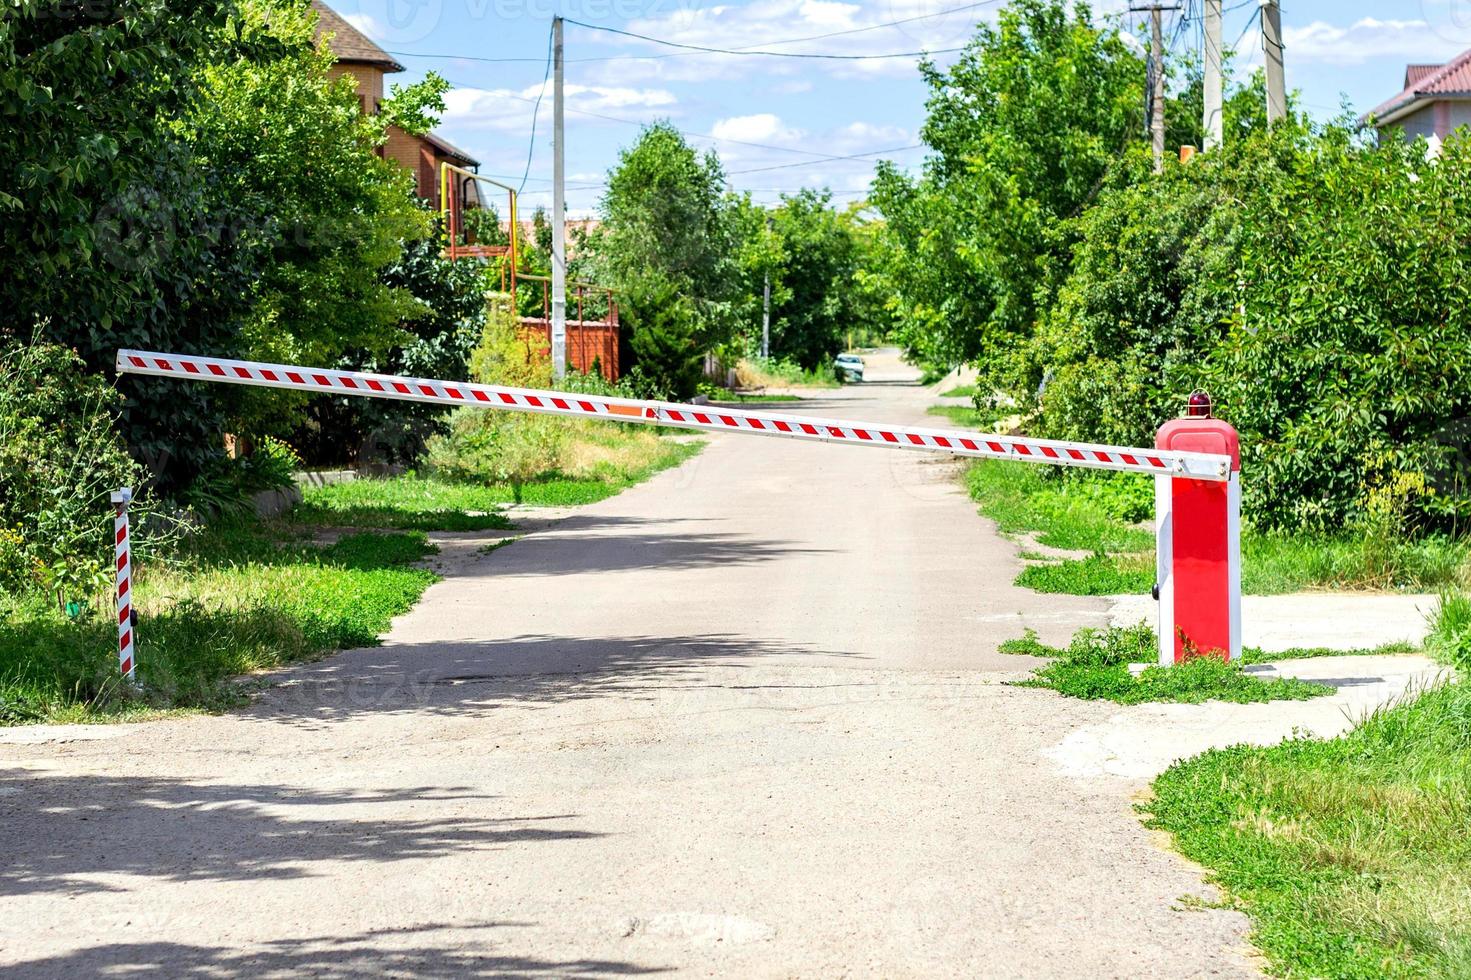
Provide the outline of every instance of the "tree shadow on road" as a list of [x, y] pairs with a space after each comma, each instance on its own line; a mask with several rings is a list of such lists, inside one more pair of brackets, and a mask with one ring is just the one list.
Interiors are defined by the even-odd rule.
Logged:
[[[98, 874], [123, 874], [174, 882], [310, 878], [347, 862], [381, 864], [529, 844], [581, 840], [602, 835], [576, 828], [577, 814], [505, 815], [506, 805], [495, 797], [460, 787], [413, 787], [386, 791], [308, 789], [301, 786], [203, 783], [181, 778], [40, 773], [11, 769], [0, 772], [0, 836], [10, 843], [0, 873], [0, 895], [117, 889], [94, 878]], [[466, 803], [476, 816], [446, 815], [444, 807], [428, 806], [429, 816], [405, 819], [405, 804]]]
[[620, 533], [621, 527], [643, 522], [600, 515], [577, 515], [558, 522], [551, 528], [527, 538], [491, 562], [476, 563], [459, 570], [459, 575], [470, 577], [513, 575], [544, 575], [591, 574], [652, 569], [671, 571], [732, 566], [829, 553], [832, 549], [802, 547], [792, 542], [767, 539], [747, 534], [708, 532], [658, 532]]
[[277, 675], [270, 690], [243, 716], [247, 719], [307, 725], [335, 722], [369, 712], [465, 715], [511, 707], [536, 708], [590, 698], [615, 697], [626, 701], [678, 697], [682, 689], [708, 686], [708, 667], [746, 669], [752, 658], [819, 657], [829, 663], [847, 663], [864, 655], [810, 649], [801, 645], [736, 635], [597, 637], [521, 635], [497, 639], [393, 644], [348, 652]]
[[[465, 926], [455, 925], [378, 930], [355, 936], [281, 940], [238, 947], [217, 947], [194, 943], [143, 941], [106, 944], [19, 963], [6, 969], [9, 977], [98, 976], [116, 974], [148, 974], [185, 978], [282, 977], [309, 976], [322, 980], [353, 980], [365, 976], [499, 977], [546, 977], [638, 976], [667, 972], [669, 968], [608, 959], [549, 959], [503, 953], [503, 939], [488, 939], [480, 950], [464, 945]], [[405, 936], [420, 936], [417, 946], [402, 946]], [[489, 923], [479, 929], [498, 929], [506, 923]], [[434, 933], [455, 930], [436, 941]]]

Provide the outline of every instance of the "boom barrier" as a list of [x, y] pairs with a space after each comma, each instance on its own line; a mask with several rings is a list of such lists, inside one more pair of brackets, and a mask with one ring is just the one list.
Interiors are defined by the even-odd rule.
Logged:
[[119, 350], [115, 364], [119, 373], [457, 406], [465, 406], [794, 439], [1147, 474], [1156, 476], [1161, 663], [1172, 663], [1195, 652], [1221, 651], [1231, 658], [1239, 657], [1239, 456], [1234, 441], [1214, 437], [1212, 427], [1186, 418], [1163, 429], [1157, 447], [1145, 449], [1036, 439], [965, 431], [818, 418], [780, 413], [409, 377], [151, 351]]

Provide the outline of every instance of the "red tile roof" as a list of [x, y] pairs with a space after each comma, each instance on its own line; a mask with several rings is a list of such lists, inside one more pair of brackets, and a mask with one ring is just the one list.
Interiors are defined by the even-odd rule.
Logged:
[[1365, 116], [1365, 120], [1382, 121], [1421, 101], [1433, 101], [1438, 98], [1455, 97], [1471, 97], [1471, 50], [1467, 50], [1448, 63], [1438, 66], [1412, 65], [1407, 68], [1405, 89], [1396, 96], [1377, 107]]
[[1444, 66], [1440, 64], [1414, 64], [1407, 66], [1404, 84], [1406, 89], [1416, 85], [1433, 73], [1438, 71]]
[[404, 70], [403, 66], [394, 59], [385, 51], [320, 0], [312, 0], [312, 6], [319, 16], [316, 35], [319, 40], [323, 34], [330, 34], [329, 49], [338, 62], [366, 64], [377, 66], [388, 72], [399, 72]]

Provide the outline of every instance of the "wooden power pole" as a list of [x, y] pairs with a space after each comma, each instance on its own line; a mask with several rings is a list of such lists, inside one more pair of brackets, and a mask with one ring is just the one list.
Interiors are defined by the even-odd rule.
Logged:
[[1204, 77], [1203, 150], [1209, 151], [1220, 146], [1223, 140], [1223, 75], [1222, 0], [1204, 0]]
[[1279, 0], [1261, 0], [1261, 29], [1265, 68], [1267, 103], [1266, 108], [1269, 127], [1283, 120], [1287, 117], [1287, 109], [1280, 6]]

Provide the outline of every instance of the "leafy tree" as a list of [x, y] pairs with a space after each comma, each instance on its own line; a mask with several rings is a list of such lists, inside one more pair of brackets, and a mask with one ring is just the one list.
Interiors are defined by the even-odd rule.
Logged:
[[857, 252], [850, 228], [831, 206], [831, 194], [808, 189], [783, 198], [782, 205], [773, 211], [774, 230], [780, 239], [782, 261], [778, 276], [782, 287], [780, 302], [773, 302], [772, 355], [790, 359], [809, 369], [822, 365], [841, 349], [843, 332], [852, 327], [859, 308], [856, 290]]
[[659, 122], [646, 128], [632, 146], [620, 153], [619, 162], [609, 173], [607, 189], [600, 205], [602, 220], [598, 252], [603, 266], [617, 283], [655, 274], [668, 281], [699, 305], [708, 306], [726, 299], [729, 292], [729, 259], [731, 248], [723, 201], [724, 173], [714, 152], [701, 157], [671, 124]]
[[[342, 368], [452, 380], [469, 380], [469, 357], [485, 325], [488, 269], [470, 260], [453, 261], [441, 258], [438, 237], [407, 242], [398, 261], [382, 272], [385, 285], [403, 290], [420, 301], [415, 313], [401, 322], [402, 340], [385, 352], [375, 353], [359, 349], [348, 350], [339, 361]], [[366, 463], [412, 463], [420, 457], [429, 437], [444, 430], [447, 411], [436, 406], [384, 400], [346, 397], [315, 397], [306, 405], [305, 419], [290, 438], [309, 464]]]
[[[210, 354], [277, 356], [328, 364], [351, 346], [383, 352], [399, 339], [398, 323], [422, 309], [410, 294], [383, 282], [380, 274], [397, 259], [401, 241], [425, 237], [428, 223], [409, 198], [407, 177], [374, 154], [385, 125], [362, 117], [348, 82], [328, 82], [329, 58], [312, 43], [312, 14], [306, 0], [121, 0], [104, 6], [18, 0], [0, 26], [0, 214], [0, 294], [12, 318], [1, 330], [26, 339], [34, 331], [78, 350], [92, 370], [108, 370], [116, 347], [192, 350]], [[123, 432], [166, 489], [182, 487], [219, 450], [222, 432], [250, 433], [284, 426], [279, 398], [264, 412], [257, 393], [127, 378]], [[411, 126], [429, 116], [444, 84], [432, 78], [389, 99], [390, 118]]]
[[[0, 277], [0, 301], [7, 313], [0, 330], [28, 342], [34, 331], [78, 350], [91, 370], [110, 369], [116, 347], [185, 348], [211, 353], [236, 353], [240, 318], [260, 269], [264, 249], [252, 233], [253, 216], [218, 189], [218, 174], [201, 166], [178, 128], [201, 101], [204, 80], [198, 68], [213, 58], [265, 61], [282, 54], [283, 43], [262, 31], [243, 32], [236, 5], [228, 0], [123, 0], [107, 5], [17, 0], [0, 21]], [[159, 382], [130, 383], [124, 429], [134, 449], [161, 474], [191, 472], [218, 448], [221, 415], [217, 392]]]
[[1061, 0], [1017, 0], [1002, 11], [995, 26], [984, 25], [948, 72], [927, 63], [920, 68], [930, 89], [923, 139], [934, 149], [919, 181], [911, 181], [889, 166], [880, 166], [871, 197], [885, 218], [892, 257], [886, 271], [898, 295], [903, 340], [918, 357], [950, 364], [1010, 345], [1030, 330], [1050, 266], [1066, 256], [1070, 241], [1059, 230], [1059, 221], [1076, 215], [1093, 199], [1110, 167], [1141, 135], [1139, 106], [1145, 66], [1121, 41], [1116, 28], [1096, 26], [1086, 3], [1069, 6]]
[[[657, 123], [644, 129], [635, 143], [620, 153], [619, 162], [609, 173], [608, 186], [600, 205], [602, 223], [586, 244], [595, 257], [589, 270], [594, 281], [612, 284], [619, 290], [635, 363], [649, 377], [664, 379], [675, 393], [693, 393], [690, 366], [705, 351], [728, 340], [734, 329], [735, 250], [729, 226], [721, 165], [713, 152], [701, 157], [670, 123]], [[654, 308], [660, 303], [673, 304], [666, 310]], [[639, 330], [655, 332], [640, 339]]]

